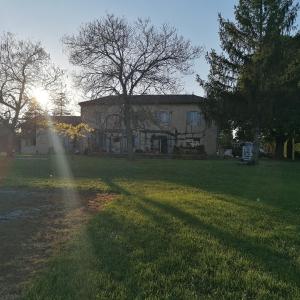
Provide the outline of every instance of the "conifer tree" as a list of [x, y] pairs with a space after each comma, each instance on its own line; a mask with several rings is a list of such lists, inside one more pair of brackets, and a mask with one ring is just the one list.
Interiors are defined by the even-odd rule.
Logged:
[[31, 98], [29, 102], [27, 111], [25, 112], [20, 124], [21, 134], [24, 137], [32, 137], [35, 139], [37, 132], [38, 127], [39, 127], [44, 123], [45, 113], [41, 107], [36, 99], [37, 98]]
[[52, 97], [53, 109], [52, 114], [55, 116], [66, 116], [70, 115], [70, 111], [68, 107], [68, 106], [70, 103], [70, 101], [65, 92], [59, 92]]
[[[275, 141], [276, 145], [275, 153], [277, 158], [283, 158], [284, 141], [296, 139], [300, 134], [300, 32], [293, 37], [283, 37], [282, 40], [280, 52], [280, 59], [278, 59], [278, 74], [276, 83], [273, 90], [274, 98], [273, 113], [272, 122], [270, 127], [265, 134]], [[288, 156], [292, 156], [290, 152]]]
[[219, 14], [219, 31], [222, 53], [218, 54], [214, 49], [206, 56], [210, 67], [210, 71], [207, 82], [198, 78], [200, 84], [204, 89], [209, 99], [206, 112], [218, 122], [221, 127], [237, 128], [251, 133], [251, 137], [254, 141], [254, 159], [258, 160], [259, 144], [259, 137], [263, 129], [268, 127], [272, 120], [272, 110], [274, 98], [272, 91], [274, 87], [277, 67], [276, 61], [279, 55], [277, 50], [283, 35], [289, 35], [294, 28], [295, 21], [299, 7], [293, 0], [241, 0], [235, 7], [235, 21], [226, 20]]
[[53, 111], [53, 115], [58, 116], [65, 116], [70, 115], [70, 111], [68, 108], [70, 101], [65, 92], [59, 92], [54, 96], [52, 101], [53, 103], [54, 108]]

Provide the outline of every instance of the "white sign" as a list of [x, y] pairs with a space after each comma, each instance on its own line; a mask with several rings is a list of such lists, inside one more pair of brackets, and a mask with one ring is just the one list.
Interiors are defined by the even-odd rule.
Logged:
[[242, 149], [242, 160], [245, 161], [251, 161], [253, 157], [253, 143], [249, 142], [246, 142]]

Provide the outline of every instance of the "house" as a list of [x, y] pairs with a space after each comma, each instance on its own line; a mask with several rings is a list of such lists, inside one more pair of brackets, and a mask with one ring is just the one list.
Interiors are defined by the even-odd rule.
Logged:
[[0, 121], [0, 153], [5, 152], [7, 152], [8, 148], [7, 147], [9, 139], [9, 131], [7, 127], [5, 127]]
[[[215, 125], [206, 121], [200, 107], [205, 99], [195, 95], [137, 95], [131, 97], [132, 116], [131, 120], [134, 138], [133, 143], [135, 152], [172, 154], [177, 151], [205, 152], [208, 156], [216, 154], [217, 146], [217, 129]], [[88, 148], [93, 152], [126, 153], [127, 149], [127, 142], [122, 110], [122, 98], [119, 96], [108, 96], [96, 99], [79, 103], [81, 107], [81, 120], [94, 129], [88, 140]]]
[[[49, 128], [49, 126], [45, 126], [45, 118], [41, 117], [36, 120], [30, 120], [30, 122], [24, 123], [22, 126], [22, 131], [20, 139], [20, 152], [23, 154], [47, 154], [55, 152], [54, 142], [53, 137], [53, 128]], [[78, 116], [55, 116], [50, 118], [52, 123], [62, 123], [74, 125], [77, 125], [81, 123], [81, 118]], [[74, 149], [74, 143], [68, 136], [59, 134], [61, 135], [57, 135], [63, 147], [66, 152], [77, 151], [77, 149]]]

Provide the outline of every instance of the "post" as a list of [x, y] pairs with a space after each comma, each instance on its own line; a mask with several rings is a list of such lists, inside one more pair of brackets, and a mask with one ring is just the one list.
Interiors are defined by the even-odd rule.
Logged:
[[133, 149], [133, 135], [131, 125], [131, 114], [130, 99], [127, 95], [123, 95], [124, 105], [124, 121], [126, 134], [127, 140], [127, 146], [128, 158], [129, 160], [133, 160], [134, 156]]
[[260, 143], [259, 139], [260, 131], [258, 126], [255, 130], [254, 136], [253, 151], [253, 163], [256, 164], [259, 162], [259, 155]]
[[295, 158], [295, 140], [293, 136], [292, 141], [292, 159], [294, 162]]
[[9, 157], [13, 157], [14, 155], [16, 144], [16, 135], [13, 129], [9, 129], [8, 132], [7, 149], [7, 156]]

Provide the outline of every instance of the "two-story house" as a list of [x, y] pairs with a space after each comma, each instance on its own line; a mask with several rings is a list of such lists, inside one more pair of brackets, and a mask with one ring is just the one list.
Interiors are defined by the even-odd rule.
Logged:
[[[131, 120], [134, 137], [134, 149], [136, 152], [153, 153], [173, 153], [174, 149], [183, 148], [191, 148], [202, 147], [207, 155], [212, 155], [216, 154], [217, 140], [217, 128], [213, 123], [208, 125], [201, 111], [201, 104], [205, 99], [195, 95], [137, 95], [131, 97], [132, 116]], [[95, 129], [93, 133], [89, 138], [88, 144], [91, 151], [96, 152], [125, 153], [127, 150], [127, 142], [122, 110], [123, 108], [121, 96], [107, 96], [97, 99], [79, 103], [81, 107], [81, 115], [82, 121], [86, 123], [91, 127]]]

